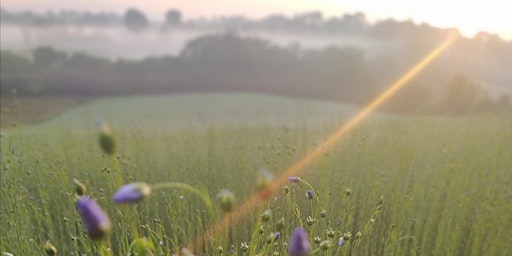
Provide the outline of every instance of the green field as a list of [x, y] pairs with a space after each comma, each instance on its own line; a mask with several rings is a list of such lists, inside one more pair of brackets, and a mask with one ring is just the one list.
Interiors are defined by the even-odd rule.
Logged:
[[[305, 182], [288, 184], [289, 194], [283, 192], [284, 186], [276, 187], [272, 196], [252, 207], [250, 212], [219, 231], [211, 229], [224, 215], [216, 195], [224, 188], [235, 193], [237, 206], [241, 204], [257, 190], [258, 170], [264, 168], [277, 177], [323, 141], [356, 113], [357, 109], [342, 104], [247, 94], [194, 94], [103, 99], [78, 106], [42, 123], [2, 131], [1, 146], [0, 251], [20, 255], [43, 255], [46, 240], [55, 245], [59, 255], [128, 255], [136, 246], [130, 245], [138, 237], [146, 237], [154, 244], [153, 255], [171, 255], [186, 246], [197, 255], [231, 255], [231, 246], [235, 255], [288, 255], [286, 247], [295, 228], [302, 225], [307, 231], [314, 255], [512, 255], [512, 118], [509, 114], [465, 117], [404, 117], [375, 114], [354, 129], [298, 174]], [[109, 215], [113, 225], [112, 233], [106, 240], [94, 241], [87, 236], [75, 207], [75, 185], [72, 179], [77, 179], [87, 186], [87, 191]], [[149, 183], [176, 182], [190, 185], [197, 190], [176, 187], [156, 190], [142, 202], [130, 206], [112, 203], [112, 197], [121, 184], [136, 181]], [[98, 144], [98, 130], [94, 124], [98, 119], [110, 123], [119, 149], [113, 157], [104, 154]], [[314, 188], [314, 199], [307, 198], [308, 183]], [[211, 214], [202, 199], [209, 199], [214, 207]], [[261, 217], [267, 210], [272, 210], [268, 221]], [[281, 236], [275, 241], [268, 238], [279, 231]], [[202, 243], [190, 243], [199, 236]], [[345, 243], [338, 247], [338, 242], [343, 236]], [[278, 228], [283, 217], [284, 228]], [[120, 172], [123, 182], [117, 179]]]

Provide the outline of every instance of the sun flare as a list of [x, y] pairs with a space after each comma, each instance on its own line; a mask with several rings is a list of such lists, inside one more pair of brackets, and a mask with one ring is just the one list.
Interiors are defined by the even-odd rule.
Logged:
[[367, 0], [359, 1], [351, 0], [347, 1], [325, 0], [312, 2], [312, 1], [301, 2], [304, 8], [317, 9], [323, 10], [326, 15], [333, 16], [343, 13], [350, 13], [361, 12], [366, 14], [367, 19], [371, 22], [389, 18], [393, 18], [399, 20], [410, 20], [418, 24], [425, 23], [435, 26], [445, 28], [456, 28], [465, 36], [471, 37], [481, 31], [486, 31], [499, 34], [502, 37], [509, 40], [512, 39], [512, 15], [508, 14], [512, 7], [512, 2], [508, 1], [493, 0], [485, 1], [444, 1], [440, 0], [424, 1], [373, 1]]
[[[408, 82], [417, 75], [442, 53], [454, 43], [458, 38], [458, 34], [451, 34], [447, 39], [442, 42], [395, 82], [392, 84], [383, 92], [337, 130], [321, 144], [310, 151], [310, 152], [286, 169], [285, 172], [275, 179], [272, 184], [262, 191], [255, 193], [236, 209], [226, 214], [223, 218], [209, 229], [214, 234], [219, 232], [231, 222], [236, 222], [245, 216], [249, 212], [251, 208], [259, 202], [265, 200], [265, 195], [272, 193], [273, 189], [281, 187], [288, 181], [288, 177], [299, 175], [308, 166], [321, 155], [325, 153], [349, 132], [356, 127], [380, 106], [389, 99]], [[202, 234], [192, 241], [189, 247], [193, 248], [199, 244], [204, 234]]]

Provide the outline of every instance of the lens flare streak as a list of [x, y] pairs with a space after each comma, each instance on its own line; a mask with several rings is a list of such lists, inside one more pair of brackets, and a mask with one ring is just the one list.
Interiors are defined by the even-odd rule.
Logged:
[[[219, 234], [229, 222], [234, 223], [245, 216], [250, 210], [254, 208], [257, 203], [263, 200], [266, 193], [273, 192], [272, 189], [281, 187], [288, 181], [288, 177], [298, 175], [307, 166], [329, 149], [345, 135], [371, 114], [376, 109], [386, 101], [408, 82], [424, 69], [443, 52], [454, 43], [459, 36], [455, 33], [450, 35], [447, 39], [434, 49], [394, 83], [390, 87], [371, 102], [351, 119], [323, 142], [323, 143], [316, 147], [301, 159], [293, 164], [269, 186], [265, 189], [253, 195], [244, 201], [242, 205], [225, 215], [223, 219], [213, 225], [208, 230], [214, 234]], [[195, 239], [191, 241], [189, 248], [196, 247], [203, 236], [202, 234]]]

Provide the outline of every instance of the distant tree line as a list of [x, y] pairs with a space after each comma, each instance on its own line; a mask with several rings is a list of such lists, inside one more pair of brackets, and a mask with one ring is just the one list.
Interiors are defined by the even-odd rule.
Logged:
[[[178, 27], [193, 29], [215, 29], [237, 31], [260, 30], [286, 32], [311, 33], [316, 34], [320, 33], [332, 35], [348, 35], [381, 38], [395, 38], [399, 35], [409, 38], [418, 36], [440, 38], [447, 30], [439, 29], [426, 24], [416, 25], [410, 20], [401, 22], [390, 19], [380, 21], [373, 25], [368, 22], [365, 15], [361, 13], [347, 14], [337, 17], [325, 18], [321, 12], [315, 11], [301, 13], [291, 16], [279, 14], [272, 14], [260, 19], [251, 19], [241, 15], [215, 17], [210, 19], [202, 18], [183, 20], [181, 10], [171, 8], [163, 14], [163, 22], [159, 23], [163, 28]], [[11, 12], [5, 9], [0, 9], [0, 19], [3, 24], [11, 24], [37, 26], [68, 25], [113, 26], [123, 26], [133, 31], [139, 31], [149, 28], [151, 23], [143, 11], [136, 8], [127, 8], [123, 15], [107, 12], [96, 13], [67, 10], [57, 12], [49, 11], [45, 13], [35, 13], [30, 11], [18, 12]]]
[[[36, 13], [29, 11], [20, 12], [20, 13], [11, 12], [5, 9], [0, 9], [0, 21], [4, 24], [39, 26], [71, 25], [106, 26], [124, 26], [129, 29], [136, 31], [148, 28], [150, 26], [150, 22], [146, 15], [140, 10], [136, 8], [128, 8], [122, 16], [114, 13], [106, 12], [95, 13], [66, 10], [58, 12], [49, 11], [43, 14]], [[180, 11], [176, 9], [169, 9], [164, 16], [164, 26], [178, 26], [182, 21], [182, 15]]]
[[[417, 25], [410, 20], [398, 21], [391, 19], [380, 20], [373, 24], [369, 22], [364, 13], [347, 14], [330, 17], [326, 17], [319, 11], [304, 12], [289, 16], [281, 14], [271, 14], [259, 19], [252, 19], [242, 15], [223, 16], [210, 18], [197, 18], [184, 20], [182, 12], [178, 9], [170, 8], [163, 13], [163, 21], [152, 23], [163, 28], [178, 27], [190, 29], [210, 29], [236, 31], [242, 31], [259, 30], [298, 33], [355, 36], [382, 39], [393, 39], [420, 40], [424, 39], [435, 40], [442, 38], [448, 32], [457, 32], [457, 29], [440, 29], [424, 23]], [[18, 12], [12, 12], [0, 7], [0, 20], [2, 24], [28, 25], [33, 26], [68, 25], [117, 26], [123, 26], [134, 31], [139, 31], [150, 27], [151, 23], [144, 12], [136, 8], [130, 7], [122, 15], [109, 12], [101, 12], [97, 13], [66, 10], [57, 12], [49, 11], [45, 13], [35, 13], [30, 11]], [[503, 40], [495, 35], [490, 35], [493, 40]]]
[[[153, 57], [138, 61], [118, 60], [111, 60], [82, 53], [65, 53], [49, 47], [41, 47], [34, 50], [31, 56], [22, 56], [9, 51], [1, 51], [0, 79], [1, 93], [6, 96], [12, 89], [23, 95], [69, 95], [93, 97], [120, 95], [169, 93], [234, 91], [255, 92], [297, 97], [321, 99], [344, 102], [360, 105], [366, 104], [385, 89], [388, 74], [393, 67], [391, 59], [372, 61], [366, 60], [361, 49], [350, 47], [330, 47], [319, 50], [307, 50], [290, 47], [286, 48], [278, 47], [264, 40], [241, 37], [231, 33], [204, 36], [190, 41], [179, 56]], [[385, 106], [386, 110], [399, 113], [443, 113], [462, 114], [482, 112], [510, 107], [510, 100], [506, 94], [497, 99], [489, 96], [481, 86], [461, 74], [448, 73], [439, 67], [434, 67], [423, 77], [418, 77]], [[431, 86], [431, 83], [442, 83], [441, 86]]]

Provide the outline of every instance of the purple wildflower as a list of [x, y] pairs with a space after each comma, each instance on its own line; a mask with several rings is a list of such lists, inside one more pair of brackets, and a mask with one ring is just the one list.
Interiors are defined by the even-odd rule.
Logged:
[[104, 237], [110, 233], [112, 226], [111, 222], [108, 216], [96, 202], [96, 201], [87, 196], [82, 196], [76, 201], [75, 205], [77, 209], [82, 220], [84, 226], [89, 236], [93, 239], [99, 239]]
[[133, 203], [137, 202], [150, 195], [151, 191], [151, 187], [147, 184], [142, 182], [136, 182], [138, 183], [133, 183], [127, 184], [118, 189], [118, 190], [113, 197], [114, 202], [119, 203]]
[[338, 245], [338, 246], [342, 246], [344, 243], [344, 238], [342, 237], [343, 238], [339, 238]]
[[275, 236], [274, 240], [278, 240], [279, 239], [281, 235], [280, 232], [278, 232], [273, 235]]
[[288, 177], [288, 180], [293, 183], [300, 183], [301, 179], [300, 177], [296, 176], [292, 176]]
[[306, 195], [309, 199], [313, 199], [313, 197], [314, 195], [312, 190], [308, 190], [306, 193]]
[[294, 233], [292, 235], [288, 249], [289, 253], [290, 256], [307, 256], [310, 251], [310, 245], [309, 243], [307, 234], [305, 230], [299, 227], [295, 229]]

